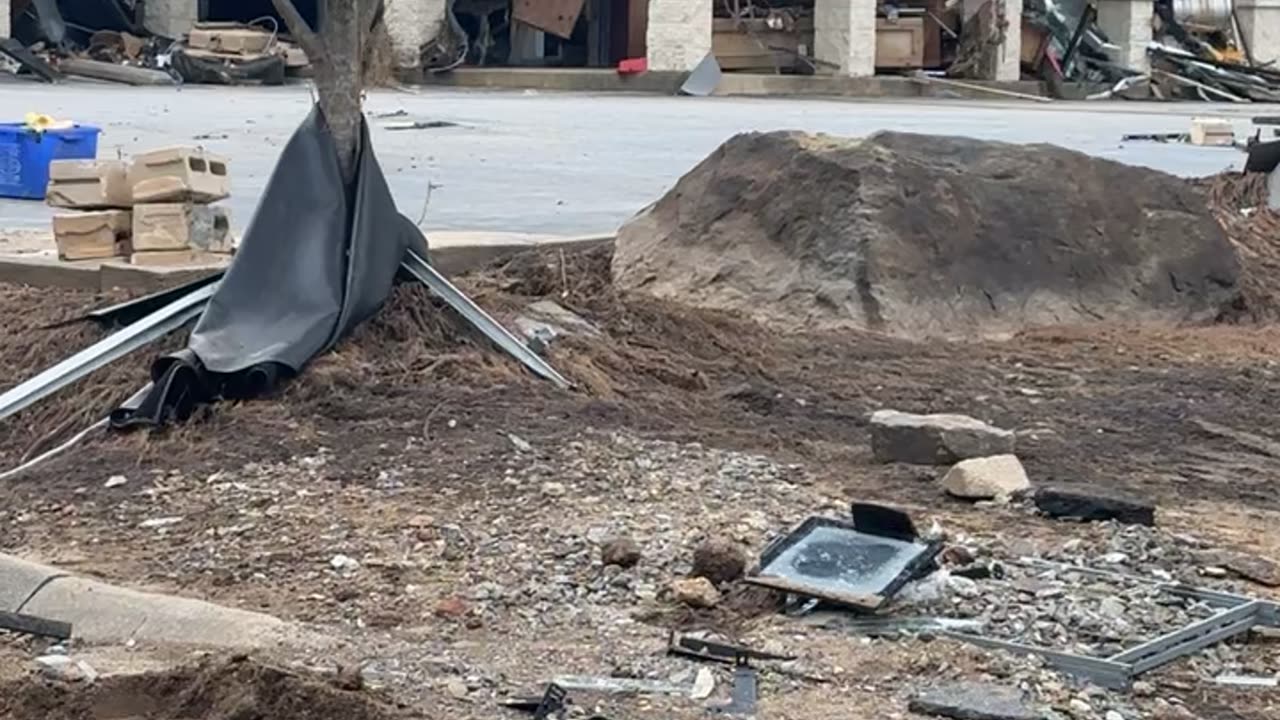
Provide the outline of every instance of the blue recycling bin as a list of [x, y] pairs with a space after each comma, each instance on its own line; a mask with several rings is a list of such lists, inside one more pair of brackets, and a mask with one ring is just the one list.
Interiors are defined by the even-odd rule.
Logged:
[[20, 123], [0, 123], [0, 197], [41, 200], [45, 197], [49, 176], [49, 164], [56, 159], [95, 159], [100, 128], [86, 125], [77, 125], [71, 128], [37, 132]]

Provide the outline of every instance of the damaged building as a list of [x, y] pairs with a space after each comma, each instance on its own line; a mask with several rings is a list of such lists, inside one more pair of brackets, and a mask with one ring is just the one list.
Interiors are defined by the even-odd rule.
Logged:
[[[558, 0], [386, 0], [386, 23], [396, 65], [406, 79], [468, 66], [629, 69], [686, 73], [711, 54], [725, 71], [810, 74], [858, 77], [928, 70], [978, 79], [1009, 81], [1040, 76], [1049, 45], [1049, 63], [1063, 78], [1111, 84], [1124, 75], [1151, 72], [1151, 47], [1175, 17], [1192, 32], [1225, 28], [1251, 64], [1264, 68], [1280, 59], [1280, 0], [903, 0]], [[139, 31], [167, 38], [181, 38], [201, 21], [255, 21], [276, 16], [271, 0], [0, 0], [0, 36], [30, 34], [44, 30], [72, 34], [98, 29]], [[1076, 42], [1095, 68], [1110, 63], [1110, 71], [1071, 73]], [[323, 22], [320, 0], [294, 0], [303, 16], [316, 25]], [[60, 11], [62, 27], [39, 27], [42, 8]]]

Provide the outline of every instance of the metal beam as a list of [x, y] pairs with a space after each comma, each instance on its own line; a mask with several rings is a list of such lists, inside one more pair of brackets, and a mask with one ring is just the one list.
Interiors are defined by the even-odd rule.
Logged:
[[964, 633], [949, 631], [942, 631], [941, 636], [954, 639], [981, 647], [999, 649], [1022, 655], [1034, 655], [1044, 658], [1048, 664], [1067, 674], [1091, 679], [1101, 686], [1114, 689], [1126, 689], [1132, 680], [1131, 665], [1110, 660], [1071, 654], [1019, 643]]
[[0, 419], [6, 418], [64, 387], [181, 327], [201, 314], [218, 285], [213, 284], [201, 288], [65, 359], [43, 372], [0, 395]]
[[421, 282], [497, 345], [538, 375], [565, 389], [572, 387], [571, 383], [463, 293], [413, 250], [409, 250], [402, 265], [413, 277]]

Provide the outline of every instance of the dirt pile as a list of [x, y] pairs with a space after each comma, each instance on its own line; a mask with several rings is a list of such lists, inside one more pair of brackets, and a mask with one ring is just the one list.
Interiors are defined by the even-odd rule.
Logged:
[[250, 718], [270, 718], [274, 720], [302, 720], [306, 718], [342, 718], [346, 720], [389, 720], [403, 716], [397, 709], [361, 691], [340, 688], [341, 679], [304, 675], [239, 658], [161, 673], [107, 677], [92, 685], [47, 684], [24, 679], [0, 688], [0, 720], [98, 720], [102, 718], [136, 718], [140, 720], [244, 720]]
[[737, 135], [684, 177], [673, 190], [621, 229], [612, 271], [619, 286], [704, 307], [742, 311], [759, 318], [802, 322], [812, 327], [855, 327], [907, 337], [1001, 335], [1029, 327], [1109, 321], [1164, 322], [1211, 321], [1227, 312], [1239, 299], [1239, 265], [1202, 192], [1179, 178], [1050, 146], [1023, 146], [958, 138], [882, 133], [860, 141], [793, 133]]
[[1226, 172], [1206, 179], [1197, 183], [1207, 190], [1212, 211], [1225, 230], [1240, 259], [1243, 270], [1242, 277], [1243, 296], [1239, 314], [1241, 318], [1259, 322], [1273, 322], [1280, 318], [1280, 212], [1267, 208], [1267, 174]]

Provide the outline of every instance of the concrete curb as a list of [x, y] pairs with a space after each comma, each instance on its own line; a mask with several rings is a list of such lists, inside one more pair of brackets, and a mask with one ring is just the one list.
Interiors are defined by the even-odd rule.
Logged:
[[[153, 292], [176, 286], [221, 270], [224, 266], [155, 268], [138, 267], [116, 262], [83, 261], [79, 262], [62, 262], [44, 257], [28, 255], [0, 256], [0, 282], [40, 287], [57, 287], [104, 291], [116, 288]], [[449, 241], [438, 245], [432, 240], [432, 261], [445, 275], [455, 275], [478, 268], [520, 252], [536, 248], [567, 249], [583, 249], [613, 242], [614, 234], [583, 236], [528, 236], [516, 233], [442, 233]]]
[[225, 607], [202, 601], [134, 590], [63, 572], [57, 568], [33, 563], [11, 555], [0, 554], [0, 608], [73, 624], [73, 638], [95, 644], [136, 642], [145, 645], [173, 645], [244, 649], [255, 649], [275, 646], [283, 641], [290, 626], [284, 621], [269, 615]]

